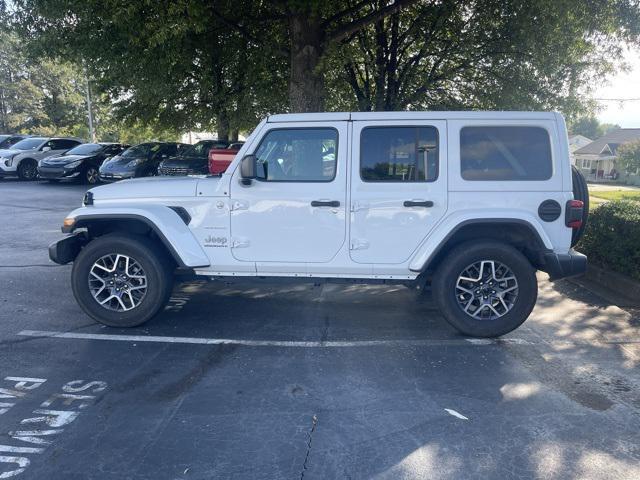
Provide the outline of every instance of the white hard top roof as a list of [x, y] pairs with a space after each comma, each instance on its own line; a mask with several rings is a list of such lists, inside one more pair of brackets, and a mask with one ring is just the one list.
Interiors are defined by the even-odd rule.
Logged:
[[269, 116], [267, 121], [271, 123], [280, 122], [305, 122], [338, 121], [406, 120], [442, 120], [465, 119], [500, 120], [554, 120], [557, 114], [553, 112], [511, 111], [396, 111], [392, 112], [386, 111], [377, 111], [375, 112], [332, 112], [310, 113], [278, 114]]

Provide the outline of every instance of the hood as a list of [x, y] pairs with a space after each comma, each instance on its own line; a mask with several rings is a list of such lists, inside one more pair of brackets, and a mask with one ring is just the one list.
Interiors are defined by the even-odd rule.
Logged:
[[91, 157], [94, 155], [57, 155], [48, 157], [42, 161], [43, 164], [56, 165], [62, 165], [73, 162], [79, 160], [83, 160]]
[[125, 180], [115, 183], [97, 187], [90, 190], [93, 194], [95, 203], [104, 200], [111, 200], [120, 199], [124, 200], [140, 198], [193, 197], [197, 196], [197, 185], [200, 179], [196, 177], [145, 177], [135, 179]]
[[208, 163], [208, 157], [184, 156], [179, 157], [174, 157], [163, 161], [162, 164], [165, 167], [184, 167], [196, 169], [198, 168], [207, 167]]
[[0, 157], [7, 158], [12, 158], [17, 155], [25, 152], [26, 151], [15, 149], [0, 149]]

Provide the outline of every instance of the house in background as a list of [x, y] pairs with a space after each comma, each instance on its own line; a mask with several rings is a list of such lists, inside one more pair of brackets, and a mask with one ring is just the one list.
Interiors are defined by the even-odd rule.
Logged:
[[579, 149], [587, 145], [592, 142], [592, 140], [582, 135], [577, 134], [575, 135], [571, 135], [568, 137], [569, 143], [569, 147], [571, 162], [572, 165], [575, 165], [575, 159], [574, 152]]
[[640, 185], [640, 172], [621, 172], [616, 162], [617, 158], [617, 150], [620, 145], [637, 141], [640, 141], [640, 128], [621, 128], [612, 131], [573, 152], [575, 159], [575, 164], [582, 172], [589, 181], [606, 181], [623, 180], [628, 183]]

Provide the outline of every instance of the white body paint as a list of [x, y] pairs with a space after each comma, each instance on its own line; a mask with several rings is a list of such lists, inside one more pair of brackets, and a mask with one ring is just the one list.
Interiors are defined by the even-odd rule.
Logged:
[[[76, 218], [100, 216], [105, 218], [131, 215], [148, 219], [161, 231], [184, 265], [205, 276], [249, 276], [314, 277], [413, 280], [424, 269], [429, 259], [450, 233], [465, 221], [483, 219], [509, 219], [527, 223], [536, 231], [547, 249], [560, 253], [569, 252], [572, 230], [564, 225], [564, 215], [551, 222], [542, 222], [537, 213], [538, 206], [546, 199], [556, 200], [562, 207], [573, 197], [567, 135], [564, 121], [559, 114], [535, 112], [373, 112], [273, 115], [259, 124], [222, 177], [157, 178], [128, 180], [92, 189], [94, 204], [74, 210], [69, 216]], [[553, 176], [547, 181], [466, 181], [460, 175], [460, 128], [474, 126], [533, 126], [545, 129], [551, 140]], [[262, 138], [272, 129], [327, 127], [338, 131], [337, 167], [335, 179], [329, 182], [253, 182], [248, 186], [241, 183], [239, 164], [245, 155], [254, 153]], [[360, 131], [369, 126], [422, 126], [438, 129], [439, 175], [435, 182], [362, 182], [359, 173]], [[434, 201], [431, 208], [404, 208], [403, 200], [418, 199]], [[341, 202], [337, 208], [311, 207], [310, 202], [317, 199], [329, 199]], [[187, 226], [170, 206], [183, 207], [192, 218]]]

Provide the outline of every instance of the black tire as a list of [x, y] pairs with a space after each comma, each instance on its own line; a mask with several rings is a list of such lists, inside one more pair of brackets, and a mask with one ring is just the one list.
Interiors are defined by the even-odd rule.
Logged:
[[[537, 283], [535, 271], [526, 257], [519, 251], [510, 245], [490, 240], [482, 240], [463, 243], [454, 248], [442, 261], [435, 272], [432, 283], [433, 298], [446, 320], [455, 328], [463, 334], [475, 337], [495, 337], [503, 335], [513, 330], [522, 324], [528, 317], [535, 305], [537, 298]], [[478, 319], [463, 310], [458, 301], [456, 286], [458, 278], [467, 267], [483, 260], [491, 260], [499, 262], [511, 270], [517, 282], [517, 294], [510, 309], [499, 318], [491, 319]]]
[[94, 185], [99, 182], [99, 171], [97, 167], [91, 165], [84, 168], [80, 176], [81, 181], [83, 184]]
[[25, 180], [30, 181], [36, 179], [38, 175], [37, 168], [37, 164], [36, 160], [32, 159], [23, 159], [18, 166], [17, 171], [18, 176], [21, 180]]
[[[84, 312], [100, 323], [113, 327], [133, 327], [143, 324], [157, 314], [166, 304], [172, 291], [174, 263], [162, 248], [146, 237], [128, 234], [113, 233], [105, 235], [93, 240], [81, 250], [73, 265], [71, 282], [74, 295]], [[142, 268], [147, 280], [146, 292], [140, 301], [138, 305], [127, 311], [120, 311], [112, 310], [100, 305], [91, 292], [89, 285], [90, 272], [95, 262], [101, 258], [111, 254], [125, 255], [136, 261]]]
[[581, 227], [573, 230], [572, 235], [571, 246], [574, 247], [583, 235], [586, 227], [589, 213], [589, 195], [587, 182], [582, 173], [574, 166], [572, 166], [572, 179], [574, 200], [582, 200], [584, 205], [583, 214], [583, 219]]

